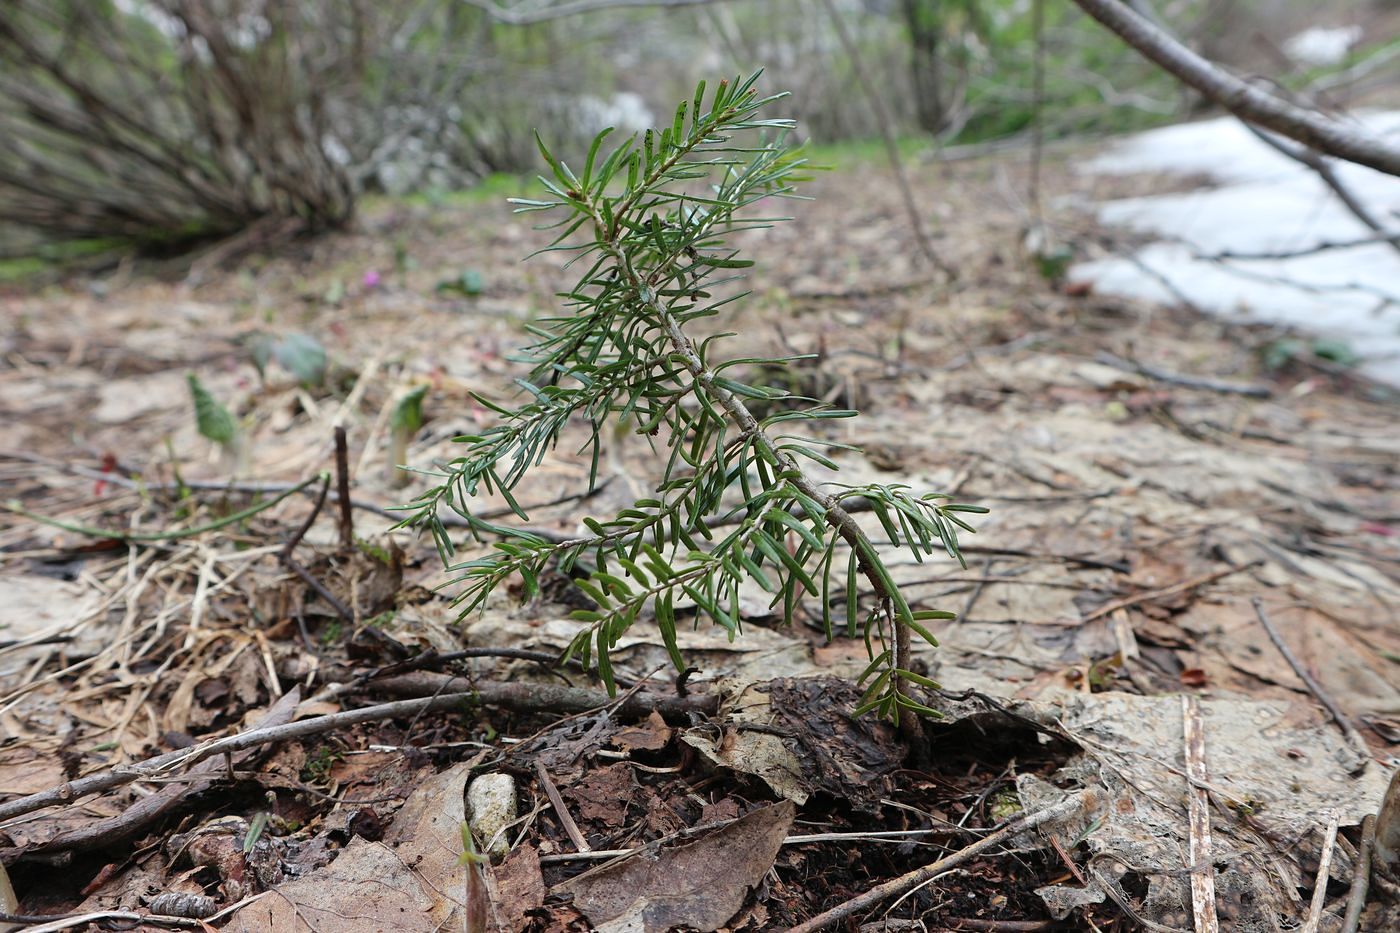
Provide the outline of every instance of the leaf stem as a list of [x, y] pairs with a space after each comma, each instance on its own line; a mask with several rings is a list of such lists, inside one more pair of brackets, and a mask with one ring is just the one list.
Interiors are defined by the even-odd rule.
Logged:
[[317, 482], [329, 479], [329, 474], [324, 471], [283, 491], [272, 499], [256, 504], [204, 525], [182, 530], [158, 532], [122, 532], [62, 521], [32, 512], [13, 502], [4, 503], [5, 509], [40, 523], [90, 537], [115, 540], [131, 543], [144, 543], [183, 539], [223, 528], [242, 521], [274, 506], [283, 500]]

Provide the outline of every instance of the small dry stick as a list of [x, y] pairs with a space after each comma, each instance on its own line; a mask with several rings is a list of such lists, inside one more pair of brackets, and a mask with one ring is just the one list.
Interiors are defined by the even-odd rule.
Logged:
[[1375, 838], [1376, 816], [1369, 813], [1363, 820], [1359, 852], [1354, 865], [1353, 880], [1340, 933], [1357, 933], [1360, 916], [1365, 906], [1368, 894]]
[[339, 512], [339, 535], [341, 549], [350, 550], [354, 546], [353, 512], [349, 490], [348, 446], [346, 432], [343, 426], [337, 425], [334, 430], [336, 471]]
[[[330, 481], [327, 475], [312, 510], [303, 523], [289, 539], [279, 553], [279, 559], [287, 568], [291, 570], [329, 604], [348, 625], [355, 626], [355, 619], [351, 610], [293, 557], [295, 549], [317, 518], [326, 500]], [[315, 650], [303, 625], [302, 634], [309, 648]]]
[[535, 765], [540, 782], [561, 824], [577, 851], [581, 853], [591, 852], [591, 847], [583, 836], [568, 810], [564, 801], [542, 762], [537, 759]]
[[1335, 809], [1330, 812], [1328, 824], [1325, 833], [1319, 863], [1319, 867], [1307, 921], [1300, 929], [1300, 933], [1317, 933], [1326, 901], [1326, 891], [1328, 884], [1332, 859], [1340, 820], [1340, 811]]
[[1049, 807], [1014, 819], [999, 830], [964, 848], [930, 864], [884, 883], [851, 900], [791, 928], [787, 933], [810, 933], [830, 927], [856, 914], [873, 908], [884, 901], [911, 889], [1000, 845], [1017, 835], [1049, 822], [1060, 820], [1089, 808], [1094, 804], [1096, 794], [1093, 789], [1085, 789]]
[[[189, 770], [181, 783], [168, 785], [151, 795], [142, 797], [124, 807], [114, 816], [93, 820], [59, 832], [42, 842], [24, 848], [25, 858], [38, 856], [51, 857], [59, 854], [112, 846], [129, 841], [147, 827], [168, 815], [186, 801], [189, 796], [211, 786], [218, 780], [221, 763], [217, 760], [205, 760]], [[271, 728], [291, 721], [300, 702], [300, 689], [295, 687], [285, 694], [261, 717], [255, 728]], [[223, 757], [224, 776], [231, 782], [236, 782], [235, 756], [227, 751]], [[236, 756], [237, 764], [245, 764], [254, 754], [251, 750]]]
[[1256, 596], [1251, 600], [1258, 619], [1275, 646], [1309, 690], [1326, 709], [1342, 731], [1348, 743], [1360, 757], [1360, 763], [1351, 772], [1358, 773], [1365, 769], [1370, 760], [1371, 752], [1364, 739], [1330, 696], [1310, 674], [1288, 647], [1273, 624], [1264, 608], [1262, 600]]
[[1205, 755], [1205, 732], [1199, 704], [1195, 696], [1183, 695], [1182, 703], [1186, 769], [1190, 784], [1188, 791], [1189, 813], [1189, 848], [1193, 913], [1196, 933], [1218, 933], [1219, 929], [1215, 898], [1213, 862], [1211, 856], [1212, 843], [1207, 792], [1205, 787], [1208, 777]]
[[1110, 614], [1118, 610], [1132, 607], [1142, 603], [1190, 590], [1230, 575], [1250, 569], [1260, 562], [1256, 561], [1246, 565], [1232, 566], [1193, 577], [1168, 586], [1117, 599], [1098, 607], [1083, 616], [1081, 623], [1086, 623]]
[[[300, 720], [281, 726], [250, 730], [190, 748], [165, 753], [137, 763], [105, 771], [0, 804], [0, 821], [50, 807], [71, 803], [76, 798], [156, 777], [167, 777], [208, 758], [278, 741], [300, 738], [360, 723], [413, 716], [421, 712], [435, 712], [478, 707], [495, 707], [515, 712], [573, 714], [614, 706], [619, 702], [602, 691], [543, 683], [476, 684], [475, 689], [398, 701]], [[669, 696], [635, 695], [615, 709], [616, 716], [641, 719], [654, 710], [673, 721], [686, 721], [691, 713], [714, 715], [718, 698], [712, 694], [684, 699]]]
[[[937, 829], [836, 833], [806, 834], [788, 836], [782, 841], [782, 846], [820, 843], [825, 842], [847, 843], [868, 841], [873, 842], [903, 843], [929, 836], [948, 836], [956, 833], [953, 829], [941, 828]], [[590, 850], [586, 852], [549, 854], [540, 856], [540, 864], [549, 864], [585, 861], [598, 861], [635, 855], [655, 848], [655, 842], [635, 848], [604, 850]], [[727, 825], [735, 821], [727, 820], [706, 826]]]
[[1118, 369], [1139, 374], [1169, 384], [1226, 394], [1232, 394], [1266, 399], [1273, 394], [1268, 386], [1242, 383], [1176, 373], [1148, 365], [1135, 360], [1127, 360], [1106, 351], [1101, 351], [1095, 355], [1095, 360]]

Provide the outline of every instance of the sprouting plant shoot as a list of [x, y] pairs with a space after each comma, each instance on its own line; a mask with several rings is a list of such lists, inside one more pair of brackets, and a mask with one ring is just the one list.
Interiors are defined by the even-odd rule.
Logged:
[[[586, 624], [564, 654], [594, 665], [610, 691], [615, 688], [609, 653], [626, 630], [643, 616], [653, 619], [677, 669], [684, 669], [676, 629], [693, 610], [736, 634], [740, 628], [740, 582], [749, 578], [767, 591], [788, 621], [809, 600], [831, 638], [840, 618], [851, 637], [863, 632], [870, 658], [861, 707], [898, 721], [902, 710], [933, 712], [910, 694], [910, 684], [934, 685], [909, 669], [911, 632], [937, 644], [923, 623], [952, 613], [914, 610], [894, 582], [878, 548], [852, 513], [869, 509], [891, 547], [907, 547], [918, 560], [940, 550], [961, 561], [956, 531], [972, 531], [956, 513], [986, 511], [897, 485], [851, 485], [813, 480], [812, 471], [837, 469], [825, 451], [844, 446], [820, 437], [824, 422], [856, 415], [741, 380], [746, 368], [779, 364], [774, 359], [721, 359], [720, 336], [693, 337], [691, 327], [744, 296], [719, 294], [749, 263], [727, 244], [730, 234], [769, 226], [776, 218], [744, 216], [760, 200], [790, 195], [806, 162], [783, 142], [791, 121], [760, 118], [760, 111], [783, 95], [759, 96], [756, 76], [720, 84], [707, 103], [704, 82], [667, 127], [629, 138], [605, 154], [608, 131], [596, 137], [579, 174], [539, 144], [550, 171], [544, 200], [513, 200], [519, 212], [551, 212], [559, 233], [547, 250], [572, 252], [583, 271], [574, 289], [564, 294], [565, 312], [532, 325], [524, 403], [512, 409], [478, 398], [502, 420], [478, 435], [459, 438], [466, 448], [439, 473], [442, 482], [412, 503], [406, 523], [428, 528], [457, 584], [463, 615], [483, 606], [497, 585], [518, 576], [531, 596], [551, 560], [597, 605], [573, 615]], [[562, 543], [474, 519], [468, 504], [479, 493], [498, 493], [524, 521], [513, 492], [571, 424], [584, 426], [591, 484], [597, 481], [600, 444], [621, 421], [649, 440], [659, 462], [654, 493], [608, 519], [584, 519], [587, 532]], [[444, 505], [497, 538], [490, 555], [453, 564], [453, 546], [437, 514]]]
[[234, 476], [240, 475], [246, 471], [247, 452], [244, 436], [233, 414], [206, 389], [195, 373], [189, 372], [187, 378], [199, 434], [219, 446], [225, 464]]
[[390, 418], [390, 451], [388, 470], [390, 482], [397, 487], [405, 486], [409, 479], [409, 473], [401, 468], [407, 463], [408, 445], [423, 425], [422, 403], [429, 387], [425, 384], [408, 392], [399, 400]]

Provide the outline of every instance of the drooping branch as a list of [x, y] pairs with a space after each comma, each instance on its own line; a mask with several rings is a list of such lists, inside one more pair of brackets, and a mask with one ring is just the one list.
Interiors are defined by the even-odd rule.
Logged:
[[1400, 253], [1400, 234], [1388, 233], [1386, 227], [1342, 180], [1325, 158], [1315, 150], [1307, 147], [1295, 147], [1246, 122], [1246, 126], [1259, 139], [1279, 153], [1316, 173], [1318, 177], [1337, 197], [1344, 207], [1359, 221], [1373, 232], [1370, 241], [1386, 243], [1393, 249]]
[[1118, 0], [1073, 0], [1088, 15], [1118, 35], [1134, 49], [1207, 98], [1246, 121], [1277, 132], [1322, 153], [1367, 166], [1390, 175], [1400, 176], [1400, 146], [1304, 107], [1300, 107], [1231, 74], [1195, 52]]
[[890, 166], [900, 190], [901, 199], [911, 231], [923, 258], [953, 279], [957, 273], [937, 252], [925, 228], [923, 217], [900, 155], [893, 117], [886, 106], [884, 94], [870, 79], [857, 43], [832, 0], [823, 0], [823, 4], [840, 43], [849, 57], [853, 72], [869, 103], [877, 124]]
[[513, 4], [498, 3], [493, 0], [462, 0], [467, 4], [484, 11], [497, 21], [507, 25], [530, 25], [603, 10], [636, 8], [683, 7], [705, 5], [718, 0], [566, 0], [556, 3], [546, 2], [528, 2]]

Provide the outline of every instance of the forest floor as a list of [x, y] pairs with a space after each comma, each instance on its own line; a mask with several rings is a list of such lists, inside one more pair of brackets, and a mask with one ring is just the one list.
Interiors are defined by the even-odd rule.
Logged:
[[[786, 375], [799, 390], [863, 412], [828, 435], [865, 453], [833, 451], [847, 481], [903, 482], [990, 508], [964, 542], [967, 562], [891, 560], [913, 604], [959, 612], [918, 655], [946, 719], [925, 724], [930, 753], [914, 761], [891, 728], [849, 715], [867, 649], [860, 637], [825, 640], [815, 599], [788, 628], [756, 597], [737, 640], [703, 626], [681, 638], [693, 674], [680, 683], [648, 618], [624, 635], [612, 662], [629, 691], [611, 703], [584, 672], [548, 668], [577, 629], [562, 576], [523, 606], [504, 595], [458, 622], [432, 540], [389, 528], [426, 478], [396, 486], [387, 448], [392, 410], [407, 390], [429, 387], [407, 461], [421, 469], [454, 456], [452, 438], [491, 423], [474, 393], [508, 404], [525, 323], [552, 310], [568, 275], [551, 255], [520, 263], [543, 239], [503, 205], [478, 198], [369, 205], [357, 230], [220, 266], [215, 252], [173, 283], [131, 268], [0, 297], [0, 489], [0, 768], [0, 852], [26, 915], [91, 914], [134, 925], [330, 931], [460, 927], [468, 914], [503, 929], [778, 929], [798, 924], [909, 871], [933, 869], [841, 925], [861, 929], [1011, 930], [1192, 927], [1192, 882], [1212, 881], [1225, 929], [1289, 928], [1307, 914], [1323, 848], [1332, 856], [1323, 929], [1334, 928], [1350, 883], [1361, 818], [1379, 805], [1400, 736], [1400, 448], [1395, 394], [1325, 360], [1275, 353], [1286, 333], [1093, 294], [1092, 283], [1049, 283], [1021, 246], [1030, 222], [1024, 154], [915, 167], [917, 193], [957, 280], [947, 283], [917, 260], [893, 182], [874, 165], [819, 175], [787, 224], [745, 237], [754, 295], [721, 323], [735, 355], [815, 353]], [[602, 460], [599, 492], [567, 440], [516, 493], [534, 526], [564, 532], [649, 494], [658, 467], [645, 446], [620, 436]], [[1049, 227], [1082, 258], [1112, 254], [1124, 238], [1097, 228], [1074, 205], [1163, 187], [1160, 178], [1083, 178], [1062, 155], [1043, 171]], [[335, 468], [334, 427], [347, 429], [354, 531], [344, 545], [334, 495], [316, 512], [317, 482], [253, 515], [198, 532], [274, 495], [247, 484], [296, 484]], [[463, 860], [464, 787], [509, 781], [505, 859]], [[226, 456], [198, 434], [185, 374], [193, 372], [241, 421], [242, 453]], [[304, 333], [328, 351], [326, 378], [304, 385], [275, 362], [259, 375], [253, 346]], [[281, 741], [213, 755], [210, 739], [293, 720], [311, 724]], [[1270, 639], [1265, 619], [1354, 728], [1345, 734]], [[314, 717], [436, 694], [356, 723]], [[977, 844], [1009, 819], [1050, 809], [1054, 819]], [[129, 536], [104, 538], [35, 521], [33, 515]], [[1378, 896], [1363, 929], [1393, 929]], [[195, 533], [143, 541], [129, 535], [182, 529]]]

